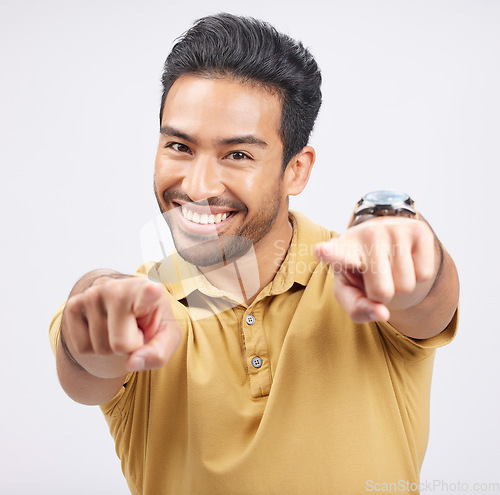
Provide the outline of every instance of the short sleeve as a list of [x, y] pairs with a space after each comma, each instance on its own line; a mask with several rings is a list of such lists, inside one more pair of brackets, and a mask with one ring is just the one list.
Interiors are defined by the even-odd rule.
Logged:
[[52, 318], [49, 327], [49, 336], [50, 344], [54, 357], [56, 354], [57, 346], [59, 339], [60, 332], [61, 326], [62, 316], [66, 302], [63, 302], [59, 307]]
[[388, 322], [377, 322], [378, 329], [390, 353], [400, 359], [411, 361], [416, 361], [427, 358], [434, 353], [435, 349], [447, 345], [455, 338], [458, 327], [459, 312], [458, 308], [453, 317], [445, 329], [437, 335], [427, 339], [417, 339], [409, 337], [401, 333]]
[[[138, 372], [130, 372], [125, 379], [123, 385], [114, 397], [107, 402], [100, 405], [99, 407], [104, 414], [110, 418], [121, 413], [122, 410], [126, 408], [126, 404], [129, 403], [135, 390], [137, 381], [139, 374]], [[151, 371], [145, 371], [141, 374], [149, 376]]]

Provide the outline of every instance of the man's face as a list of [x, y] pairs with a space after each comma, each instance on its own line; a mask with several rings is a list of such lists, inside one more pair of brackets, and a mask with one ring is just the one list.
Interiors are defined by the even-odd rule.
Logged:
[[281, 98], [266, 89], [228, 79], [209, 79], [193, 76], [183, 76], [175, 82], [168, 93], [163, 111], [161, 130], [155, 165], [155, 192], [160, 208], [165, 214], [178, 252], [188, 261], [199, 266], [208, 266], [243, 255], [252, 245], [256, 248], [266, 242], [272, 228], [280, 228], [280, 224], [288, 221], [287, 215], [288, 205], [286, 192], [282, 186], [282, 162], [283, 146], [279, 133], [281, 114]]

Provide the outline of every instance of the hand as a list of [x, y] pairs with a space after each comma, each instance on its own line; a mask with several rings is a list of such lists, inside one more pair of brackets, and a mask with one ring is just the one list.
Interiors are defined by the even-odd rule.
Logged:
[[166, 364], [180, 343], [180, 332], [173, 315], [170, 302], [163, 286], [141, 277], [126, 277], [120, 278], [104, 276], [96, 279], [90, 287], [68, 299], [63, 315], [61, 331], [67, 349], [75, 361], [90, 374], [102, 378], [116, 378], [124, 376], [131, 371], [160, 368]]
[[356, 322], [379, 321], [389, 321], [392, 312], [403, 311], [420, 303], [428, 294], [435, 280], [441, 261], [440, 246], [430, 227], [425, 221], [393, 217], [383, 217], [369, 220], [349, 229], [339, 236], [316, 247], [316, 256], [322, 261], [332, 264], [334, 275], [334, 294], [352, 320]]

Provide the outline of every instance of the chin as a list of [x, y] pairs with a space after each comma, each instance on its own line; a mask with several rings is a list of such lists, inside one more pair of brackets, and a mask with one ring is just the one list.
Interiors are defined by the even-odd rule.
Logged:
[[179, 254], [184, 260], [194, 265], [202, 267], [212, 266], [232, 261], [246, 254], [252, 247], [252, 241], [246, 237], [236, 236], [222, 236], [216, 239], [197, 243], [189, 243], [183, 242], [174, 235], [174, 243]]

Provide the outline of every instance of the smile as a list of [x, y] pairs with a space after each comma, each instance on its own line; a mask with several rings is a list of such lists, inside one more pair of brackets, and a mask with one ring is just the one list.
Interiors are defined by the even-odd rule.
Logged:
[[236, 212], [234, 211], [230, 211], [214, 213], [208, 208], [198, 209], [200, 208], [193, 208], [188, 205], [181, 205], [181, 209], [182, 215], [185, 219], [195, 224], [202, 225], [217, 225], [225, 221], [230, 216]]

